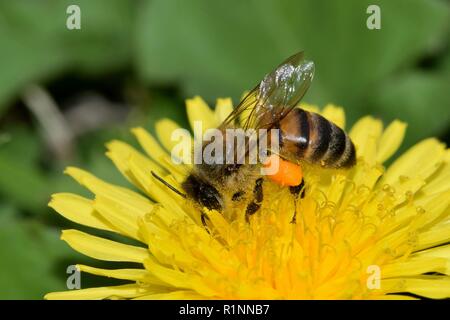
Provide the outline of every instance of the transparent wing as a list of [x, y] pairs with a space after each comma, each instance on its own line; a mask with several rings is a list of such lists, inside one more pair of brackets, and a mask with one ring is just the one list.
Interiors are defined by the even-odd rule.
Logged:
[[236, 124], [236, 120], [240, 120], [243, 125], [244, 129], [251, 128], [269, 128], [276, 124], [290, 112], [300, 101], [310, 86], [314, 73], [314, 63], [310, 61], [304, 60], [304, 55], [302, 51], [287, 59], [274, 70], [265, 76], [263, 80], [253, 90], [249, 92], [224, 122], [222, 125], [224, 127]]
[[241, 123], [245, 123], [241, 126], [248, 127], [248, 124], [246, 124], [250, 119], [254, 117], [255, 107], [258, 103], [259, 95], [259, 85], [258, 85], [253, 89], [243, 98], [239, 104], [228, 116], [221, 125], [221, 127], [233, 127]]

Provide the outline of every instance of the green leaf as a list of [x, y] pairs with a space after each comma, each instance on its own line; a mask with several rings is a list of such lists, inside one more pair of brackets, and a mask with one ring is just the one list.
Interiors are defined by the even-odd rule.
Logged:
[[70, 249], [59, 239], [58, 232], [45, 227], [39, 223], [31, 221], [24, 221], [17, 219], [17, 213], [13, 208], [3, 204], [0, 207], [0, 240], [1, 244], [0, 249], [0, 299], [41, 299], [45, 293], [55, 290], [61, 290], [64, 286], [64, 274], [56, 276], [55, 269], [61, 269], [56, 266], [57, 260], [73, 254]]
[[3, 141], [0, 141], [0, 154], [6, 156], [14, 157], [14, 160], [26, 165], [35, 166], [38, 160], [42, 146], [39, 136], [28, 128], [21, 125], [16, 124], [14, 125], [9, 125], [0, 132], [3, 137]]
[[379, 91], [375, 93], [373, 99], [377, 108], [373, 110], [374, 114], [378, 113], [387, 119], [392, 120], [397, 118], [404, 119], [408, 119], [409, 123], [405, 146], [418, 142], [421, 138], [443, 133], [450, 123], [450, 94], [448, 90], [449, 78], [447, 74], [419, 72], [410, 72], [391, 79], [385, 83], [380, 87]]
[[[0, 75], [0, 112], [8, 106], [8, 102], [28, 83], [44, 81], [69, 70], [84, 73], [95, 74], [120, 68], [129, 62], [130, 48], [129, 42], [132, 17], [132, 2], [117, 0], [38, 1], [24, 0], [0, 2], [0, 60], [2, 64], [2, 71]], [[66, 26], [66, 20], [68, 16], [66, 9], [71, 4], [77, 4], [81, 10], [81, 30], [68, 30]]]
[[7, 126], [2, 132], [3, 140], [0, 144], [0, 195], [4, 202], [13, 203], [19, 208], [27, 210], [28, 212], [37, 213], [42, 212], [49, 198], [47, 182], [39, 167], [39, 159], [42, 146], [39, 137], [30, 130], [22, 126]]
[[[0, 152], [0, 193], [3, 198], [23, 209], [33, 212], [42, 212], [42, 211], [49, 199], [49, 190], [44, 176], [34, 167], [20, 161], [16, 161], [16, 157], [5, 154]], [[26, 157], [26, 153], [19, 156]]]

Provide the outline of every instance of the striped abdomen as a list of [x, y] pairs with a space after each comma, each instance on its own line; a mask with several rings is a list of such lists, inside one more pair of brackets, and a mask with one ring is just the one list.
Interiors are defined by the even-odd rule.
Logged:
[[319, 164], [325, 167], [334, 168], [348, 168], [354, 165], [356, 161], [355, 147], [348, 135], [340, 128], [320, 115], [315, 113], [296, 108], [280, 121], [281, 139], [281, 155], [289, 159], [297, 159]]

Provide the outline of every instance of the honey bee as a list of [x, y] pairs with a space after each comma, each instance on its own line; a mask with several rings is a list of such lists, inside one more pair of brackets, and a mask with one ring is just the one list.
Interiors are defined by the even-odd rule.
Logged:
[[[228, 128], [259, 129], [279, 129], [279, 168], [278, 173], [274, 175], [261, 175], [261, 164], [215, 163], [202, 163], [194, 165], [192, 170], [181, 184], [183, 191], [178, 190], [153, 173], [154, 177], [180, 195], [192, 201], [201, 211], [201, 220], [206, 227], [207, 215], [202, 208], [223, 212], [239, 203], [246, 205], [246, 221], [260, 209], [263, 198], [263, 184], [267, 178], [289, 188], [296, 204], [299, 197], [304, 197], [305, 187], [301, 166], [304, 162], [327, 168], [351, 168], [356, 162], [355, 147], [349, 136], [338, 126], [318, 114], [301, 109], [297, 106], [311, 84], [314, 73], [314, 63], [305, 59], [302, 51], [290, 57], [263, 78], [257, 86], [246, 95], [240, 103], [218, 128], [223, 131]], [[291, 222], [296, 223], [296, 211], [295, 211]], [[209, 144], [204, 142], [203, 149]]]

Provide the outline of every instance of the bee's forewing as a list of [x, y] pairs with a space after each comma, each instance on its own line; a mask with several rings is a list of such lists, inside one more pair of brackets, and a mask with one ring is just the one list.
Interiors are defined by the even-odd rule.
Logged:
[[269, 110], [274, 113], [274, 116], [280, 112], [285, 116], [288, 113], [281, 110], [289, 111], [298, 104], [307, 91], [312, 81], [314, 74], [314, 63], [311, 61], [304, 60], [303, 51], [290, 57], [269, 74], [264, 77], [259, 86], [259, 101], [262, 102], [259, 108]]
[[[222, 127], [234, 124], [237, 120], [241, 120], [243, 128], [268, 128], [277, 123], [284, 117], [297, 105], [308, 89], [312, 80], [314, 73], [314, 63], [310, 61], [304, 60], [303, 52], [300, 52], [287, 59], [270, 73], [266, 75], [259, 85], [249, 92], [223, 123]], [[244, 120], [242, 119], [244, 114]]]

